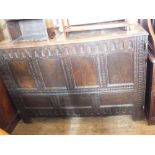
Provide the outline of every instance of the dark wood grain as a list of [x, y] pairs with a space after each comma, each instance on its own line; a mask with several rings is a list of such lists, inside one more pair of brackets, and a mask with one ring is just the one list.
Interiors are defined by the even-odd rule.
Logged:
[[2, 80], [0, 78], [0, 128], [1, 128], [9, 132], [11, 132], [14, 128], [16, 125], [18, 120], [17, 115], [17, 111], [16, 111], [14, 106], [12, 104], [7, 91]]
[[89, 107], [93, 106], [92, 105], [92, 101], [90, 95], [68, 95], [66, 96], [61, 96], [60, 99], [60, 105], [63, 109], [63, 107], [67, 108], [72, 107], [72, 108], [77, 107], [86, 107], [84, 106]]
[[15, 61], [11, 61], [9, 64], [14, 77], [17, 84], [19, 88], [35, 88], [36, 86], [34, 81], [32, 77], [32, 75], [30, 71], [29, 65], [28, 65], [27, 61], [19, 60], [13, 60]]
[[44, 82], [46, 87], [66, 87], [65, 82], [65, 78], [63, 73], [63, 69], [62, 68], [60, 59], [40, 59], [39, 62], [40, 69], [43, 77]]
[[111, 94], [112, 93], [108, 94], [100, 95], [100, 103], [101, 107], [103, 105], [115, 105], [113, 106], [117, 105], [130, 104], [131, 104], [135, 101], [133, 101], [134, 98], [133, 93], [115, 93]]
[[151, 94], [151, 102], [152, 102], [150, 106], [150, 112], [151, 120], [153, 118], [154, 120], [155, 116], [155, 109], [154, 111], [155, 107], [155, 92], [152, 91]]
[[91, 57], [88, 57], [84, 56], [86, 57], [72, 57], [71, 60], [72, 68], [75, 84], [77, 86], [87, 86], [96, 85], [97, 83], [97, 78], [96, 67], [94, 61], [95, 60]]
[[126, 83], [133, 83], [134, 72], [134, 68], [133, 68], [134, 63], [133, 63], [134, 61], [132, 53], [115, 53], [111, 54], [108, 54], [107, 59], [107, 65], [109, 84]]
[[146, 88], [145, 107], [145, 111], [148, 121], [149, 124], [155, 124], [155, 79], [154, 81], [155, 76], [154, 67], [155, 69], [155, 64], [154, 60], [155, 60], [154, 56], [150, 53], [148, 58], [147, 61], [147, 79]]
[[30, 108], [39, 107], [52, 107], [50, 103], [50, 102], [49, 98], [45, 97], [37, 96], [25, 96], [24, 95], [23, 100], [25, 104], [25, 107], [32, 107]]

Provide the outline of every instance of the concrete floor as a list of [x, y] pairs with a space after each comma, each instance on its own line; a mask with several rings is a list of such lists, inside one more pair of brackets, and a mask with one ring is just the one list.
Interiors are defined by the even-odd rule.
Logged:
[[83, 135], [88, 134], [92, 135], [93, 134], [110, 134], [115, 135], [120, 134], [118, 135], [125, 134], [141, 134], [154, 135], [155, 133], [155, 126], [148, 126], [147, 121], [145, 120], [137, 121], [133, 121], [131, 117], [132, 116], [110, 116], [106, 117], [80, 117], [60, 118], [34, 118], [30, 124], [26, 124], [21, 121], [18, 124], [14, 130], [12, 134], [17, 135], [50, 135], [60, 135], [81, 134]]

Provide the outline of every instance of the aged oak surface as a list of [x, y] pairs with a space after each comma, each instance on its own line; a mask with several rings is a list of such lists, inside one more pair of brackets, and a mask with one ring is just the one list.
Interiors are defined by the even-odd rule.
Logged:
[[[121, 83], [133, 83], [134, 77], [134, 71], [133, 73], [134, 67], [133, 62], [132, 62], [134, 58], [133, 57], [133, 53], [112, 53], [114, 54], [109, 54], [107, 58], [107, 63], [108, 61], [107, 67], [109, 75], [109, 82], [110, 84]], [[125, 70], [124, 68], [125, 65]]]
[[9, 65], [13, 75], [18, 86], [18, 87], [25, 88], [33, 88], [35, 87], [35, 83], [30, 72], [29, 67], [27, 61], [20, 60], [16, 60], [14, 61], [10, 61]]
[[29, 122], [31, 117], [46, 116], [88, 116], [107, 115], [130, 114], [136, 119], [141, 118], [143, 114], [142, 108], [144, 104], [145, 84], [145, 62], [147, 51], [145, 44], [147, 43], [147, 34], [137, 23], [131, 31], [127, 31], [117, 28], [115, 30], [97, 31], [90, 31], [88, 34], [84, 33], [71, 34], [66, 40], [60, 33], [54, 40], [47, 42], [33, 42], [0, 44], [0, 73], [16, 106], [20, 111], [21, 116], [25, 122]]
[[74, 78], [76, 86], [87, 86], [96, 85], [97, 78], [96, 75], [96, 67], [94, 61], [92, 57], [90, 57], [86, 56], [88, 57], [84, 57], [78, 58], [79, 57], [71, 58], [71, 62], [73, 73]]
[[59, 59], [41, 59], [40, 61], [39, 59], [39, 64], [45, 84], [46, 87], [65, 87], [65, 79], [61, 65], [61, 60]]

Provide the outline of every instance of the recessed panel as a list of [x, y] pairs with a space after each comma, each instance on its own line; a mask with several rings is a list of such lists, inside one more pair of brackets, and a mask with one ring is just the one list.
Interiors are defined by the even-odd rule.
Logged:
[[103, 94], [99, 96], [100, 100], [100, 105], [118, 105], [129, 104], [133, 104], [134, 102], [134, 94], [132, 93], [111, 93], [109, 94]]
[[93, 57], [86, 57], [82, 56], [80, 57], [72, 57], [71, 60], [72, 70], [75, 83], [76, 86], [92, 86], [97, 85], [97, 76], [96, 65], [94, 61]]
[[13, 74], [15, 80], [18, 87], [23, 88], [34, 88], [36, 87], [35, 82], [32, 76], [32, 73], [30, 71], [30, 67], [27, 61], [21, 60], [14, 60], [10, 62], [9, 61], [10, 68]]
[[60, 60], [58, 59], [40, 59], [39, 62], [40, 69], [43, 77], [44, 82], [46, 87], [66, 87], [65, 83], [65, 79], [63, 71]]
[[49, 98], [41, 96], [24, 96], [23, 99], [24, 103], [26, 107], [37, 107], [35, 108], [39, 107], [43, 107], [41, 108], [46, 107], [51, 107], [50, 101]]
[[91, 97], [88, 95], [67, 95], [65, 96], [60, 96], [60, 103], [61, 107], [67, 107], [65, 108], [70, 107], [83, 107], [88, 106], [86, 107], [91, 106], [92, 106], [92, 104]]
[[107, 57], [107, 66], [108, 78], [109, 84], [114, 84], [129, 83], [133, 83], [134, 81], [134, 69], [133, 54], [131, 53], [111, 53], [113, 54], [108, 54]]

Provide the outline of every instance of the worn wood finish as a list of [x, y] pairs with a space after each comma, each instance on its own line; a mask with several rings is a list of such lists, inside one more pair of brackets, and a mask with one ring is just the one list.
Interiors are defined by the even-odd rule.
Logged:
[[151, 21], [151, 19], [143, 19], [139, 21], [148, 32], [149, 33], [148, 40], [148, 44], [149, 54], [147, 60], [147, 74], [146, 89], [145, 106], [145, 112], [147, 117], [148, 123], [149, 124], [155, 124], [155, 93], [155, 35]]
[[7, 132], [11, 132], [13, 130], [17, 123], [18, 119], [17, 117], [17, 113], [14, 106], [11, 103], [10, 99], [8, 95], [8, 93], [1, 79], [0, 80], [0, 128], [1, 128], [7, 131]]
[[[113, 84], [126, 83], [134, 83], [134, 67], [133, 62], [134, 58], [133, 57], [133, 53], [115, 53], [111, 54], [108, 54], [107, 59], [107, 66], [108, 74], [109, 84]], [[126, 66], [126, 69], [124, 69], [124, 66]]]
[[35, 87], [35, 82], [32, 77], [32, 75], [30, 71], [29, 66], [27, 62], [22, 60], [17, 60], [13, 61], [10, 61], [9, 64], [11, 70], [16, 82], [17, 86], [17, 87], [22, 88], [35, 88], [36, 86]]
[[66, 107], [71, 108], [77, 107], [75, 108], [80, 107], [91, 107], [92, 105], [92, 103], [90, 95], [66, 95], [68, 96], [64, 95], [66, 96], [61, 96], [60, 99], [60, 106], [63, 108], [68, 108]]
[[36, 41], [47, 40], [48, 37], [45, 24], [44, 21], [45, 20], [39, 19], [20, 19], [16, 20], [6, 20], [6, 26], [7, 24], [8, 31], [12, 40], [12, 41], [16, 42], [21, 41]]
[[88, 57], [84, 56], [86, 57], [80, 56], [82, 57], [75, 57], [71, 58], [71, 63], [73, 75], [75, 83], [75, 84], [77, 87], [80, 86], [88, 86], [95, 85], [97, 84], [96, 65], [94, 62], [94, 61], [93, 57], [90, 57], [86, 56]]
[[146, 93], [146, 97], [145, 110], [149, 125], [150, 124], [155, 124], [155, 79], [154, 81], [155, 77], [155, 60], [154, 56], [150, 53], [147, 62], [148, 60], [147, 64], [148, 62], [147, 71], [147, 76], [146, 91], [147, 89]]
[[64, 42], [53, 45], [51, 43], [47, 44], [34, 45], [27, 43], [28, 45], [22, 47], [21, 44], [17, 44], [11, 49], [9, 45], [7, 48], [2, 47], [0, 51], [0, 71], [8, 89], [17, 107], [21, 112], [21, 116], [25, 122], [29, 122], [31, 117], [44, 116], [86, 116], [107, 115], [132, 114], [135, 119], [141, 118], [143, 114], [142, 107], [144, 103], [145, 83], [145, 58], [147, 50], [144, 45], [147, 41], [147, 34], [142, 31], [142, 33], [134, 33], [134, 35], [123, 34], [121, 37], [118, 31], [115, 32], [115, 37], [108, 36], [107, 38], [98, 36], [98, 34], [90, 40], [86, 38], [82, 40], [64, 41]]
[[21, 32], [20, 27], [18, 23], [18, 22], [11, 20], [12, 21], [7, 21], [7, 25], [10, 35], [13, 41], [14, 40], [18, 38], [22, 35]]
[[29, 124], [26, 124], [21, 121], [18, 124], [12, 134], [15, 135], [134, 135], [155, 135], [155, 130], [154, 126], [148, 126], [147, 121], [144, 119], [140, 121], [133, 121], [130, 116], [122, 115], [124, 116], [120, 116], [96, 117], [79, 117], [59, 118], [37, 118], [33, 119], [33, 123]]
[[134, 102], [133, 97], [134, 93], [112, 93], [114, 94], [108, 93], [110, 94], [101, 94], [99, 98], [100, 98], [100, 106], [103, 106], [107, 104], [108, 103], [110, 105], [119, 105], [128, 104], [132, 104]]
[[68, 19], [64, 19], [60, 20], [62, 21], [62, 28], [61, 28], [63, 31], [65, 36], [67, 37], [70, 34], [68, 33], [77, 32], [96, 30], [102, 30], [109, 29], [118, 28], [122, 28], [128, 30], [129, 30], [130, 26], [129, 28], [129, 22], [128, 24], [127, 20], [124, 19], [120, 20], [122, 19], [115, 21], [107, 21], [103, 22], [99, 21], [94, 23], [89, 21], [88, 23], [84, 23], [74, 22], [70, 24], [70, 20]]
[[25, 96], [23, 97], [23, 101], [24, 103], [26, 108], [38, 108], [45, 107], [43, 108], [47, 107], [51, 107], [52, 105], [50, 103], [49, 98], [45, 97], [37, 96]]
[[45, 84], [45, 87], [66, 87], [64, 74], [63, 71], [61, 63], [61, 60], [59, 59], [49, 59], [43, 58], [45, 59], [40, 59], [38, 63], [39, 63], [40, 70], [42, 74], [43, 79]]

